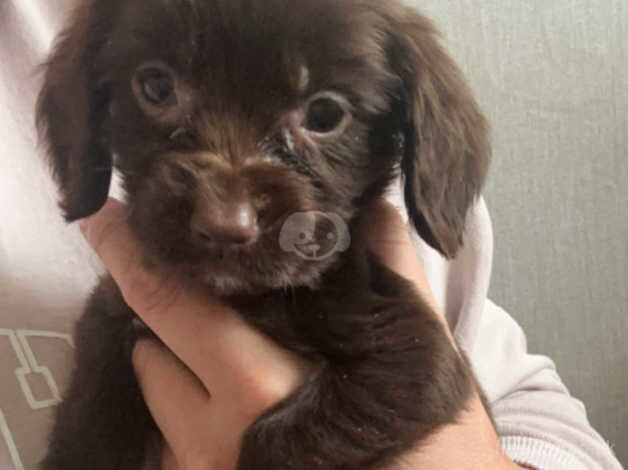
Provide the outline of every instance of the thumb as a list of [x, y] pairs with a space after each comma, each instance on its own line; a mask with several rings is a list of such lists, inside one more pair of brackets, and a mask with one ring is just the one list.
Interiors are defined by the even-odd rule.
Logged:
[[435, 307], [436, 303], [430, 287], [421, 261], [417, 254], [408, 224], [403, 220], [397, 208], [385, 200], [381, 199], [373, 203], [369, 208], [362, 229], [365, 234], [369, 248], [376, 257], [387, 267], [414, 284], [421, 297]]

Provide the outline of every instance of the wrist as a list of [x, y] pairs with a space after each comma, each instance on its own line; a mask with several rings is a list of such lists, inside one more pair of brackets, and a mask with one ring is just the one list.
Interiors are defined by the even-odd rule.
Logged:
[[470, 470], [484, 470], [488, 468], [499, 470], [518, 470], [522, 468], [510, 460], [502, 450], [497, 434], [489, 417], [478, 395], [474, 393], [467, 406], [454, 423], [441, 428], [423, 442], [418, 450], [408, 455], [396, 470], [441, 470], [445, 468], [464, 468]]

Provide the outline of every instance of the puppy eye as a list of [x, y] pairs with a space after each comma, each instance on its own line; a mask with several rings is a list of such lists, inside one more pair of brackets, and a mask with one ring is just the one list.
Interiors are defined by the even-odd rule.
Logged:
[[333, 96], [322, 96], [313, 100], [309, 105], [306, 111], [303, 127], [312, 132], [323, 134], [329, 133], [340, 127], [346, 120], [347, 112], [346, 107], [339, 99]]
[[149, 66], [138, 70], [136, 77], [137, 83], [143, 98], [150, 104], [154, 106], [163, 107], [174, 106], [177, 102], [175, 88], [174, 78], [171, 72], [165, 69], [155, 66]]

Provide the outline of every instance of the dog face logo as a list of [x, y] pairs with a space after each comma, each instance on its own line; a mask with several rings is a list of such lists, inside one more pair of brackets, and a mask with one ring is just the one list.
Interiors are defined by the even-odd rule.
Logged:
[[294, 253], [301, 258], [312, 261], [322, 261], [337, 253], [346, 251], [350, 245], [350, 236], [348, 228], [343, 220], [337, 214], [314, 211], [296, 213], [289, 217], [283, 225], [280, 234], [279, 244], [283, 251]]

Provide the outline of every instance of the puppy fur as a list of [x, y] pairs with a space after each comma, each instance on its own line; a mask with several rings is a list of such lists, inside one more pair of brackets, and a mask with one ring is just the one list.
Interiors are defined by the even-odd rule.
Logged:
[[[421, 237], [446, 257], [453, 257], [461, 245], [467, 211], [481, 190], [490, 161], [489, 129], [458, 68], [443, 50], [429, 20], [395, 0], [84, 0], [58, 41], [47, 65], [38, 108], [39, 126], [49, 149], [51, 167], [62, 192], [61, 208], [69, 222], [91, 215], [105, 203], [114, 166], [120, 172], [128, 197], [130, 225], [140, 245], [145, 263], [236, 307], [246, 320], [282, 345], [319, 364], [299, 391], [260, 416], [244, 436], [238, 470], [350, 470], [387, 468], [441, 425], [453, 422], [469, 398], [474, 381], [467, 364], [452, 347], [441, 324], [410, 284], [381, 265], [367, 250], [359, 228], [369, 206], [401, 174], [409, 217]], [[73, 379], [55, 421], [43, 470], [139, 470], [159, 435], [141, 396], [128, 356], [136, 335], [133, 325], [135, 316], [110, 278], [104, 278], [96, 289], [76, 330], [77, 360]], [[281, 226], [292, 214], [310, 211], [337, 214], [348, 227], [352, 241], [348, 250], [314, 262], [279, 247]], [[259, 234], [253, 242], [237, 245], [206, 242], [190, 228], [195, 217], [216, 222], [233, 201], [243, 201], [255, 211]], [[302, 123], [310, 100], [320, 93], [332, 93], [342, 105], [346, 120], [339, 132], [315, 133]], [[142, 94], [137, 71], [154, 63], [172, 77], [174, 100], [167, 106], [152, 106]], [[325, 220], [316, 223], [314, 237], [330, 232]]]

